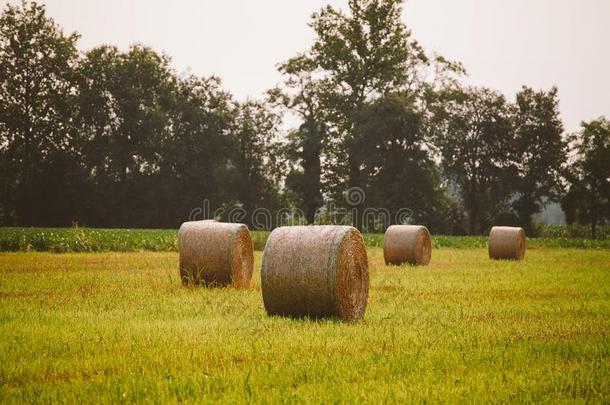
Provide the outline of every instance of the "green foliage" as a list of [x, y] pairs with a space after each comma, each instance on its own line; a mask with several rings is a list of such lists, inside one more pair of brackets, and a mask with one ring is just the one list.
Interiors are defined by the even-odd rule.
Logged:
[[172, 125], [172, 134], [161, 147], [163, 158], [159, 172], [149, 186], [156, 191], [154, 199], [143, 208], [158, 210], [155, 223], [169, 227], [177, 226], [181, 218], [186, 218], [189, 212], [196, 207], [201, 208], [206, 198], [211, 207], [220, 207], [226, 201], [236, 198], [235, 188], [226, 186], [234, 171], [228, 160], [232, 157], [231, 137], [228, 136], [234, 125], [235, 108], [230, 94], [222, 90], [220, 80], [215, 78], [199, 78], [192, 76], [179, 80], [176, 84], [170, 118]]
[[454, 90], [440, 94], [433, 106], [434, 112], [434, 137], [442, 156], [442, 164], [445, 172], [459, 187], [469, 219], [469, 234], [478, 234], [491, 225], [493, 213], [500, 208], [511, 191], [510, 180], [518, 173], [514, 162], [515, 148], [512, 138], [511, 109], [504, 96], [492, 90], [484, 88], [466, 88]]
[[359, 168], [363, 153], [359, 153], [359, 142], [355, 140], [358, 115], [367, 102], [390, 91], [395, 91], [406, 84], [408, 74], [414, 70], [408, 62], [419, 60], [422, 64], [426, 60], [418, 45], [409, 38], [410, 34], [400, 19], [401, 9], [399, 1], [393, 0], [361, 1], [354, 0], [349, 2], [349, 15], [328, 5], [313, 15], [311, 25], [316, 33], [316, 38], [307, 56], [320, 72], [323, 81], [322, 98], [328, 116], [327, 120], [333, 133], [333, 144], [326, 148], [329, 164], [328, 169], [332, 174], [326, 176], [326, 185], [332, 191], [340, 194], [347, 186], [361, 186]]
[[83, 205], [90, 209], [80, 215], [80, 221], [97, 227], [103, 223], [109, 226], [146, 226], [149, 222], [148, 217], [153, 214], [152, 203], [158, 192], [150, 187], [153, 179], [158, 174], [166, 156], [163, 149], [169, 137], [170, 116], [174, 87], [172, 72], [169, 66], [169, 59], [144, 46], [133, 44], [125, 54], [114, 47], [102, 46], [88, 52], [79, 66], [80, 83], [79, 90], [80, 110], [78, 124], [84, 139], [83, 156], [91, 186], [83, 196]]
[[253, 245], [254, 250], [259, 251], [264, 251], [265, 246], [267, 239], [269, 236], [271, 232], [269, 231], [252, 231], [251, 234]]
[[58, 255], [36, 253], [0, 254], [0, 379], [0, 401], [5, 404], [68, 402], [101, 403], [137, 402], [308, 403], [391, 403], [414, 402], [463, 403], [516, 402], [610, 402], [609, 324], [610, 252], [548, 249], [527, 252], [525, 262], [490, 261], [484, 249], [436, 249], [430, 267], [384, 267], [381, 249], [368, 249], [370, 268], [370, 298], [364, 321], [354, 324], [332, 321], [295, 320], [265, 315], [260, 292], [260, 252], [257, 256], [252, 290], [183, 288], [179, 278], [177, 253], [74, 254]]
[[282, 152], [287, 161], [289, 171], [286, 177], [286, 185], [289, 197], [294, 194], [291, 202], [298, 207], [302, 207], [308, 224], [312, 224], [315, 219], [316, 212], [324, 203], [322, 192], [322, 158], [329, 144], [328, 133], [327, 114], [324, 104], [325, 99], [328, 95], [325, 81], [315, 78], [318, 69], [312, 59], [300, 54], [280, 66], [279, 70], [286, 78], [282, 86], [269, 90], [269, 98], [270, 102], [299, 117], [302, 121], [301, 125], [287, 134], [287, 141]]
[[[370, 208], [384, 207], [391, 216], [384, 224], [396, 222], [397, 214], [405, 208], [409, 209], [411, 223], [425, 223], [433, 233], [454, 233], [461, 222], [461, 215], [453, 212], [452, 201], [447, 197], [447, 191], [441, 187], [438, 170], [429, 153], [426, 140], [422, 114], [416, 109], [414, 102], [399, 95], [393, 95], [381, 98], [365, 106], [357, 121], [357, 138], [359, 142], [357, 159], [361, 162], [360, 171], [361, 184], [367, 198], [361, 206]], [[384, 229], [375, 229], [374, 225], [364, 219], [362, 224], [365, 231], [376, 232], [384, 231]]]
[[562, 207], [566, 213], [566, 218], [568, 223], [578, 222], [582, 224], [591, 224], [591, 237], [596, 239], [598, 225], [610, 223], [610, 121], [602, 117], [588, 123], [582, 122], [583, 131], [573, 139], [573, 151], [576, 156], [574, 164], [570, 168], [568, 175], [569, 183], [569, 189], [562, 202]]
[[281, 174], [280, 170], [278, 128], [280, 124], [280, 117], [276, 114], [264, 103], [249, 101], [237, 105], [235, 111], [235, 117], [231, 132], [231, 161], [236, 169], [230, 183], [236, 191], [236, 198], [241, 202], [243, 210], [251, 215], [257, 207], [263, 207], [269, 210], [278, 209], [278, 193], [277, 184]]
[[563, 137], [563, 125], [560, 118], [559, 103], [556, 86], [547, 92], [542, 90], [536, 91], [530, 88], [525, 87], [516, 95], [515, 114], [515, 126], [516, 162], [519, 169], [518, 179], [515, 186], [515, 190], [519, 196], [512, 204], [519, 217], [519, 222], [529, 234], [533, 231], [532, 216], [536, 213], [541, 211], [546, 198], [555, 198], [561, 193], [561, 172], [567, 155], [567, 144]]
[[[438, 57], [432, 63], [401, 21], [401, 0], [354, 0], [349, 2], [349, 13], [328, 6], [314, 14], [310, 25], [317, 35], [310, 49], [279, 66], [286, 79], [283, 88], [272, 91], [273, 98], [280, 101], [303, 120], [301, 126], [289, 135], [288, 156], [299, 162], [287, 178], [287, 187], [296, 193], [305, 208], [308, 222], [313, 222], [315, 208], [322, 206], [320, 191], [321, 185], [336, 206], [345, 206], [343, 195], [348, 187], [358, 187], [365, 191], [368, 200], [356, 207], [361, 214], [368, 207], [383, 207], [393, 214], [400, 208], [410, 208], [417, 220], [429, 220], [454, 208], [439, 185], [439, 177], [426, 143], [421, 107], [424, 93], [435, 88], [435, 84], [426, 82], [424, 71], [433, 64], [437, 73], [461, 72], [459, 65]], [[375, 223], [359, 216], [350, 219], [357, 228], [375, 230]], [[452, 215], [449, 224], [432, 224], [435, 229], [455, 228]], [[449, 82], [439, 74], [438, 83]], [[406, 183], [410, 193], [403, 193]]]
[[336, 106], [346, 117], [351, 114], [347, 109], [360, 107], [370, 93], [375, 92], [382, 94], [406, 84], [411, 61], [426, 62], [426, 57], [417, 43], [410, 39], [410, 33], [400, 19], [402, 9], [400, 0], [349, 0], [349, 15], [328, 5], [314, 15], [310, 24], [317, 36], [311, 49], [311, 56], [317, 65], [328, 75], [328, 79], [336, 92]]
[[44, 6], [23, 1], [20, 5], [7, 4], [0, 16], [0, 189], [0, 202], [4, 216], [0, 221], [7, 223], [17, 217], [24, 226], [51, 220], [56, 224], [71, 220], [71, 208], [77, 203], [78, 197], [65, 186], [80, 186], [78, 144], [74, 127], [69, 124], [74, 120], [75, 88], [76, 81], [73, 68], [76, 63], [78, 55], [76, 48], [77, 34], [66, 35], [53, 21], [46, 16]]
[[[560, 230], [555, 227], [555, 231], [547, 231], [543, 232], [541, 238], [527, 238], [527, 249], [558, 248], [606, 249], [610, 249], [610, 238], [596, 240], [588, 239], [579, 232], [574, 232], [567, 229]], [[458, 236], [432, 235], [432, 244], [433, 248], [451, 248], [458, 249], [487, 248], [487, 236]], [[383, 247], [383, 234], [364, 234], [363, 237], [367, 246], [372, 247]], [[606, 227], [606, 234], [609, 232]]]
[[557, 197], [561, 190], [561, 174], [567, 151], [565, 141], [562, 137], [563, 126], [559, 118], [557, 89], [535, 91], [525, 86], [517, 95], [515, 104], [508, 102], [503, 95], [486, 88], [455, 88], [437, 93], [430, 101], [432, 134], [442, 156], [442, 164], [445, 174], [458, 185], [460, 194], [469, 217], [469, 234], [476, 234], [484, 231], [494, 224], [519, 225], [524, 227], [529, 234], [533, 234], [532, 216], [541, 210], [544, 202]]
[[104, 229], [74, 228], [0, 228], [0, 251], [35, 251], [61, 253], [70, 252], [90, 252], [113, 251], [117, 252], [140, 251], [178, 251], [177, 230], [156, 230]]
[[[535, 226], [537, 235], [543, 238], [557, 238], [561, 239], [572, 238], [578, 238], [585, 239], [590, 237], [590, 226], [575, 223], [568, 225], [551, 225], [536, 223]], [[600, 226], [598, 229], [598, 238], [604, 240], [610, 239], [610, 226]]]
[[76, 47], [77, 35], [65, 36], [59, 27], [46, 15], [44, 6], [25, 1], [20, 5], [7, 5], [0, 18], [0, 191], [0, 225], [13, 224], [67, 226], [74, 222], [91, 226], [131, 227], [177, 226], [205, 203], [213, 209], [237, 205], [249, 211], [261, 206], [275, 210], [279, 204], [280, 154], [277, 145], [279, 118], [264, 102], [237, 103], [221, 87], [217, 78], [178, 77], [170, 65], [170, 59], [143, 45], [135, 44], [123, 53], [113, 46], [101, 45], [79, 56]]
[[[235, 101], [216, 77], [179, 77], [171, 67], [170, 58], [138, 43], [124, 51], [104, 44], [81, 54], [76, 49], [78, 34], [67, 34], [46, 14], [44, 5], [26, 1], [4, 6], [0, 23], [0, 225], [65, 226], [76, 223], [92, 227], [176, 227], [186, 219], [195, 219], [203, 206], [223, 210], [222, 220], [253, 222], [252, 214], [260, 207], [275, 212], [283, 206], [304, 212], [305, 222], [313, 223], [320, 207], [346, 208], [345, 193], [352, 186], [363, 190], [366, 198], [354, 206], [359, 215], [346, 214], [339, 220], [367, 231], [381, 231], [380, 219], [363, 218], [366, 207], [389, 210], [392, 223], [400, 209], [411, 210], [411, 221], [425, 224], [435, 233], [482, 234], [493, 224], [523, 225], [531, 236], [536, 232], [530, 221], [545, 201], [560, 198], [562, 174], [568, 178], [569, 192], [563, 201], [569, 222], [591, 223], [593, 236], [610, 216], [608, 176], [608, 121], [602, 118], [584, 125], [574, 153], [574, 167], [560, 167], [568, 160], [558, 112], [557, 89], [539, 90], [523, 87], [512, 104], [492, 89], [461, 87], [462, 66], [439, 55], [430, 58], [402, 21], [401, 0], [349, 0], [347, 11], [328, 6], [313, 14], [310, 25], [316, 35], [310, 48], [278, 66], [285, 80], [263, 100]], [[297, 126], [283, 130], [284, 113], [298, 116]], [[228, 211], [236, 208], [239, 218], [229, 216]]]
[[[0, 228], [0, 251], [11, 252], [25, 252], [32, 251], [61, 253], [72, 252], [105, 252], [109, 251], [120, 252], [143, 251], [177, 251], [178, 247], [177, 231], [169, 229], [103, 229], [81, 228]], [[610, 248], [610, 227], [600, 227], [600, 239], [594, 240], [586, 239], [585, 227], [579, 226], [539, 226], [541, 238], [528, 238], [527, 247], [536, 249], [550, 247], [605, 249]], [[482, 248], [487, 246], [487, 236], [458, 236], [432, 235], [433, 248]], [[254, 250], [263, 251], [270, 231], [251, 231]], [[383, 234], [363, 233], [365, 244], [370, 247], [383, 247]]]

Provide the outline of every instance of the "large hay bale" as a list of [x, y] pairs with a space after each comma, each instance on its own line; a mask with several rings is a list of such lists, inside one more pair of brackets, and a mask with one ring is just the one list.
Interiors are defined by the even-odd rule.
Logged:
[[253, 270], [253, 250], [251, 236], [245, 224], [224, 223], [206, 220], [183, 223], [179, 231], [180, 275], [184, 284], [189, 284], [211, 286], [226, 286], [232, 283], [236, 288], [249, 288]]
[[488, 246], [489, 255], [490, 259], [500, 259], [521, 260], [524, 258], [525, 250], [525, 233], [523, 229], [519, 227], [493, 226], [490, 232]]
[[383, 248], [384, 254], [384, 258], [386, 265], [391, 264], [398, 265], [408, 263], [415, 265], [428, 265], [431, 258], [431, 239], [429, 231], [425, 226], [411, 225], [392, 225], [385, 231]]
[[348, 226], [292, 226], [276, 228], [270, 235], [265, 246], [261, 275], [261, 282], [264, 305], [268, 314], [297, 317], [309, 316], [314, 318], [337, 317], [347, 320], [357, 320], [363, 317], [367, 305], [369, 284], [367, 252], [360, 232], [355, 228]]

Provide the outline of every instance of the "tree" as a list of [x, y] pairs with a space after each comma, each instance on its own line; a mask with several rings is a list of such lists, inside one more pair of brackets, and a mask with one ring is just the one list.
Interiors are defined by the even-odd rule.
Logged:
[[[460, 220], [457, 208], [448, 197], [445, 190], [441, 188], [438, 170], [430, 154], [424, 126], [424, 115], [416, 109], [414, 97], [406, 100], [403, 95], [396, 94], [379, 99], [365, 107], [361, 116], [362, 121], [356, 127], [365, 133], [359, 135], [364, 140], [362, 162], [362, 171], [367, 199], [365, 203], [370, 208], [383, 207], [391, 213], [390, 222], [394, 222], [399, 211], [408, 208], [411, 214], [410, 220], [414, 223], [426, 223], [433, 232], [455, 232], [459, 226]], [[371, 223], [364, 223], [364, 227], [370, 227]]]
[[[364, 160], [371, 152], [367, 147], [376, 143], [363, 138], [379, 134], [357, 127], [366, 122], [367, 108], [378, 99], [398, 94], [417, 106], [417, 111], [422, 112], [427, 94], [435, 91], [454, 80], [451, 74], [464, 72], [462, 66], [438, 56], [430, 60], [401, 20], [402, 0], [350, 0], [348, 14], [328, 6], [313, 15], [310, 25], [316, 33], [316, 38], [310, 50], [287, 62], [281, 69], [292, 84], [307, 84], [302, 89], [317, 90], [305, 92], [309, 96], [314, 95], [323, 119], [310, 119], [315, 115], [303, 116], [303, 125], [292, 133], [291, 140], [295, 150], [305, 154], [302, 144], [313, 144], [312, 154], [321, 148], [321, 185], [326, 194], [342, 206], [344, 191], [348, 188], [363, 188], [367, 180], [364, 171]], [[317, 162], [313, 158], [310, 172], [315, 180], [302, 184], [302, 179], [309, 179], [303, 168], [289, 177], [288, 185], [311, 190], [317, 186]], [[305, 106], [302, 92], [297, 91], [292, 101], [297, 101], [296, 106]], [[319, 196], [311, 191], [312, 201], [320, 201]], [[314, 128], [313, 122], [323, 122], [323, 133], [319, 124]], [[360, 228], [359, 218], [355, 218], [354, 225]], [[317, 140], [322, 133], [322, 146]], [[363, 206], [352, 207], [362, 212]]]
[[536, 91], [525, 86], [516, 96], [515, 123], [515, 137], [517, 153], [515, 163], [520, 171], [516, 186], [517, 198], [512, 204], [518, 214], [521, 224], [528, 234], [532, 234], [532, 216], [543, 208], [543, 203], [545, 199], [558, 197], [561, 190], [561, 177], [562, 165], [566, 159], [566, 143], [562, 136], [563, 127], [559, 114], [557, 91], [555, 87], [548, 91]]
[[[407, 89], [417, 81], [421, 65], [429, 61], [417, 43], [410, 38], [410, 33], [400, 20], [402, 9], [400, 0], [350, 0], [348, 4], [350, 11], [349, 15], [328, 5], [313, 15], [311, 25], [317, 36], [310, 50], [287, 64], [290, 69], [287, 73], [297, 77], [302, 73], [315, 73], [324, 112], [325, 155], [326, 169], [321, 178], [327, 191], [337, 199], [347, 187], [362, 187], [361, 169], [362, 141], [357, 135], [365, 133], [356, 128], [357, 123], [362, 121], [359, 117], [367, 103], [387, 93]], [[321, 132], [312, 130], [312, 119], [293, 138], [315, 139]], [[316, 184], [309, 184], [307, 188], [314, 188]], [[311, 200], [319, 200], [316, 195]]]
[[340, 177], [345, 174], [348, 187], [361, 187], [361, 139], [357, 137], [356, 123], [367, 101], [391, 91], [395, 91], [408, 84], [410, 70], [411, 66], [427, 62], [427, 58], [417, 43], [410, 39], [410, 33], [401, 21], [401, 0], [349, 0], [350, 15], [347, 15], [329, 6], [314, 15], [311, 25], [316, 32], [317, 38], [312, 47], [311, 56], [325, 73], [329, 84], [329, 107], [342, 142], [337, 149], [337, 155], [347, 155], [346, 159], [334, 158], [337, 164], [335, 176]]
[[162, 223], [168, 226], [175, 226], [187, 219], [193, 208], [201, 208], [206, 199], [211, 209], [220, 207], [225, 201], [235, 197], [230, 187], [226, 187], [231, 172], [229, 168], [229, 157], [232, 153], [231, 148], [234, 114], [231, 96], [220, 88], [220, 80], [216, 78], [199, 78], [192, 76], [178, 81], [170, 116], [172, 135], [167, 141], [161, 151], [162, 161], [160, 168], [159, 196], [156, 205], [161, 209], [157, 217], [163, 219]]
[[267, 104], [260, 102], [248, 101], [243, 103], [238, 103], [235, 107], [233, 124], [230, 131], [231, 151], [229, 161], [234, 169], [231, 184], [238, 201], [246, 213], [251, 215], [256, 208], [274, 209], [278, 204], [278, 195], [277, 180], [281, 174], [279, 162], [279, 152], [278, 129], [280, 122], [279, 116], [272, 112]]
[[152, 180], [159, 172], [162, 162], [161, 152], [170, 135], [170, 118], [176, 78], [169, 66], [169, 59], [144, 46], [134, 45], [124, 54], [114, 47], [102, 46], [89, 51], [79, 67], [80, 85], [79, 127], [85, 138], [85, 157], [92, 187], [89, 223], [119, 226], [147, 226], [150, 216], [150, 207], [157, 203]]
[[466, 88], [447, 92], [440, 96], [434, 106], [434, 141], [441, 151], [443, 169], [447, 176], [456, 183], [459, 187], [469, 219], [469, 234], [477, 234], [490, 225], [492, 214], [500, 209], [512, 192], [513, 180], [517, 174], [517, 169], [514, 164], [515, 148], [513, 133], [511, 106], [501, 94], [486, 88]]
[[582, 123], [582, 132], [573, 138], [573, 151], [575, 158], [568, 175], [569, 183], [568, 191], [562, 201], [562, 207], [566, 214], [567, 223], [579, 222], [583, 224], [591, 223], [591, 235], [594, 240], [597, 236], [597, 225], [607, 223], [610, 218], [610, 122], [604, 116], [599, 119]]
[[80, 176], [79, 156], [75, 141], [73, 122], [75, 83], [74, 67], [77, 61], [76, 34], [65, 35], [52, 19], [46, 16], [45, 7], [34, 2], [22, 1], [20, 6], [7, 5], [0, 17], [0, 139], [2, 173], [0, 179], [5, 218], [10, 217], [11, 222], [23, 225], [46, 224], [64, 225], [72, 219], [70, 209], [78, 199], [76, 189]]
[[272, 102], [281, 106], [290, 113], [295, 114], [301, 121], [301, 126], [288, 133], [288, 142], [284, 150], [286, 157], [292, 164], [286, 179], [286, 187], [297, 194], [299, 206], [303, 207], [306, 219], [310, 225], [314, 222], [316, 212], [323, 205], [322, 186], [322, 161], [328, 137], [328, 128], [326, 122], [326, 114], [324, 106], [325, 82], [315, 78], [317, 67], [313, 61], [302, 54], [279, 66], [279, 71], [287, 77], [282, 86], [271, 90], [269, 94]]
[[5, 124], [0, 123], [0, 197], [0, 220], [0, 224], [9, 224], [14, 215], [10, 210], [11, 208], [9, 204], [9, 196], [12, 190], [11, 189], [12, 184], [5, 177], [9, 171], [10, 165], [6, 156], [6, 142], [5, 138], [6, 130], [1, 127]]

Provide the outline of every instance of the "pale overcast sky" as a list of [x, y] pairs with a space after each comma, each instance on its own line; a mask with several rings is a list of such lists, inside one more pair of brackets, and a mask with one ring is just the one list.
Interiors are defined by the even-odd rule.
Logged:
[[[610, 0], [408, 0], [405, 5], [403, 18], [413, 35], [426, 49], [463, 62], [469, 73], [468, 83], [496, 88], [511, 97], [524, 84], [537, 88], [559, 87], [562, 115], [567, 130], [574, 131], [581, 121], [605, 115], [610, 119]], [[42, 0], [47, 6], [48, 14], [68, 32], [77, 31], [81, 34], [80, 48], [85, 50], [103, 43], [114, 44], [125, 50], [130, 43], [141, 42], [170, 55], [178, 72], [190, 71], [198, 75], [219, 75], [223, 80], [224, 86], [239, 98], [257, 97], [280, 80], [275, 65], [309, 47], [314, 34], [307, 24], [311, 14], [327, 3], [345, 9], [347, 1], [333, 0], [249, 0], [177, 0], [173, 1], [139, 0]]]

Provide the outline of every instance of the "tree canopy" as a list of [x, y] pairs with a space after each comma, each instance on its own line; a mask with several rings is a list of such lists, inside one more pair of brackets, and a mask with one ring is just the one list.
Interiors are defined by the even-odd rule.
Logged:
[[591, 238], [597, 238], [597, 225], [607, 223], [610, 219], [610, 122], [605, 118], [601, 118], [587, 122], [583, 122], [581, 132], [572, 137], [572, 148], [575, 155], [575, 161], [569, 168], [568, 180], [569, 182], [568, 191], [561, 202], [566, 214], [568, 223], [578, 222], [584, 224], [591, 224]]
[[[609, 122], [603, 117], [583, 124], [582, 132], [568, 138], [559, 115], [559, 90], [524, 87], [512, 98], [488, 87], [470, 87], [461, 83], [465, 70], [460, 63], [424, 51], [402, 20], [402, 0], [349, 0], [346, 11], [327, 6], [312, 15], [310, 24], [315, 36], [311, 46], [277, 66], [283, 79], [261, 99], [237, 100], [223, 87], [220, 77], [179, 76], [172, 67], [171, 58], [139, 43], [124, 51], [107, 44], [82, 52], [77, 49], [79, 34], [66, 34], [46, 13], [45, 6], [26, 0], [17, 5], [7, 4], [0, 15], [0, 225], [54, 226], [171, 227], [191, 218], [205, 205], [224, 219], [232, 220], [231, 208], [243, 213], [239, 219], [255, 227], [253, 212], [303, 212], [302, 223], [322, 222], [338, 212], [337, 220], [370, 231], [383, 231], [383, 226], [404, 221], [426, 224], [434, 232], [480, 234], [495, 224], [523, 225], [531, 235], [535, 230], [533, 219], [547, 202], [561, 200], [569, 222], [591, 224], [594, 238], [597, 225], [608, 223]], [[358, 199], [345, 198], [350, 191], [359, 193]]]

